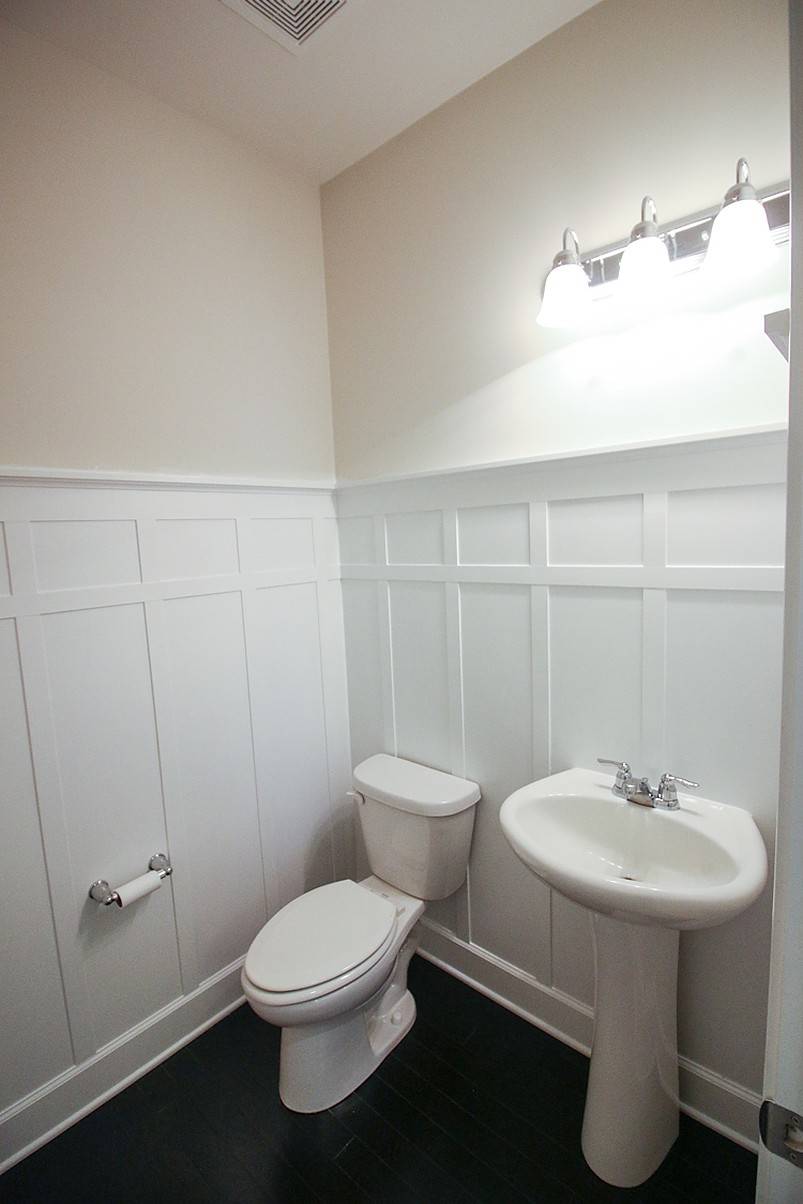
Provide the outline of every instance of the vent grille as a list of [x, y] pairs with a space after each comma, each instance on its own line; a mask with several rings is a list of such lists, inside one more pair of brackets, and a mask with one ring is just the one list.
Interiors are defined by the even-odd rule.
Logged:
[[222, 0], [226, 5], [244, 17], [285, 48], [297, 53], [312, 35], [337, 11], [345, 5], [346, 0]]

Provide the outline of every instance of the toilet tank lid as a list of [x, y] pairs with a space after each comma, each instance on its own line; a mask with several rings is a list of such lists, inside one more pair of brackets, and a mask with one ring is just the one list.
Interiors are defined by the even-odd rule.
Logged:
[[428, 816], [450, 816], [473, 806], [480, 799], [480, 788], [476, 783], [414, 762], [386, 754], [377, 754], [361, 762], [352, 773], [355, 788], [366, 796], [410, 813]]

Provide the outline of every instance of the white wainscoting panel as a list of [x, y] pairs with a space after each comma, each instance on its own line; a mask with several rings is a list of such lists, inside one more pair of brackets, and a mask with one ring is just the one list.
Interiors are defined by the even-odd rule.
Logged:
[[[87, 983], [94, 1048], [100, 1048], [180, 994], [176, 935], [169, 890], [161, 890], [130, 909], [100, 908], [87, 898], [88, 884], [100, 876], [116, 884], [145, 873], [150, 855], [167, 847], [143, 608], [141, 603], [47, 614], [42, 620], [50, 691], [53, 732], [67, 833], [73, 896], [66, 902], [73, 916], [73, 938]], [[150, 965], [150, 973], [132, 976], [131, 965]], [[106, 985], [102, 992], [91, 988], [98, 982]]]
[[241, 598], [237, 592], [167, 600], [164, 607], [172, 687], [172, 708], [180, 807], [189, 836], [189, 852], [192, 868], [192, 908], [198, 924], [198, 974], [202, 981], [240, 954], [267, 917], [259, 836]]
[[[459, 588], [462, 643], [463, 708], [465, 731], [465, 774], [483, 785], [483, 806], [477, 810], [471, 864], [471, 940], [481, 947], [493, 950], [507, 960], [519, 959], [521, 968], [542, 979], [549, 974], [549, 892], [516, 858], [502, 833], [497, 811], [509, 793], [533, 774], [533, 708], [531, 670], [531, 623], [530, 588], [522, 585], [465, 584]], [[522, 933], [520, 907], [526, 908], [528, 923]], [[510, 888], [500, 893], [499, 881], [506, 881]]]
[[0, 1015], [2, 1019], [2, 1048], [9, 1052], [0, 1075], [0, 1109], [7, 1108], [43, 1082], [58, 1075], [72, 1063], [72, 1051], [39, 825], [14, 620], [0, 620], [0, 763], [2, 767], [2, 809], [4, 837], [0, 842], [0, 962]]
[[667, 518], [668, 548], [667, 563], [673, 565], [784, 565], [785, 489], [780, 483], [704, 490], [675, 491], [669, 494]]
[[141, 578], [136, 523], [132, 520], [100, 520], [96, 521], [41, 521], [30, 524], [38, 589], [43, 591], [138, 582]]
[[[25, 482], [0, 488], [0, 750], [4, 768], [0, 874], [5, 974], [0, 979], [2, 1030], [15, 1036], [0, 1049], [0, 1166], [15, 1161], [239, 1001], [241, 957], [265, 917], [290, 895], [365, 863], [351, 860], [350, 764], [382, 749], [476, 778], [483, 787], [467, 884], [452, 898], [429, 908], [425, 950], [493, 995], [582, 1048], [592, 1032], [593, 954], [587, 913], [550, 893], [520, 866], [500, 836], [497, 809], [513, 788], [572, 764], [593, 765], [596, 755], [623, 756], [648, 773], [669, 769], [699, 778], [708, 794], [750, 808], [771, 848], [774, 833], [781, 655], [784, 440], [769, 434], [360, 486], [339, 491], [337, 533], [333, 497], [327, 490]], [[763, 1046], [769, 893], [750, 912], [720, 929], [682, 936], [680, 1014], [684, 1106], [751, 1141]], [[143, 872], [150, 854], [165, 849], [176, 870], [159, 891], [122, 912], [88, 904], [88, 884], [100, 875], [116, 882]]]
[[[352, 737], [351, 746], [352, 759], [355, 765], [388, 744], [385, 734], [386, 719], [383, 713], [382, 652], [380, 625], [381, 587], [370, 581], [346, 580], [342, 584], [348, 679], [350, 695]], [[388, 720], [388, 726], [392, 728], [392, 720]]]
[[[706, 794], [750, 809], [772, 850], [777, 784], [780, 707], [785, 447], [782, 434], [765, 434], [368, 484], [338, 491], [353, 756], [361, 757], [379, 748], [477, 779], [482, 787], [466, 889], [427, 912], [424, 950], [505, 1003], [582, 1047], [588, 1043], [594, 995], [593, 946], [588, 912], [551, 893], [517, 863], [498, 829], [498, 806], [517, 786], [572, 766], [594, 767], [598, 756], [627, 759], [650, 776], [667, 769], [700, 781]], [[682, 935], [680, 987], [681, 1078], [686, 1108], [752, 1142], [764, 1044], [770, 892], [751, 909], [724, 928]]]
[[525, 504], [466, 508], [458, 511], [458, 562], [465, 565], [527, 565], [530, 561], [530, 518], [529, 507]]
[[239, 568], [236, 526], [234, 519], [185, 519], [156, 521], [158, 575], [160, 579], [181, 578], [193, 578], [237, 573]]
[[312, 583], [257, 590], [248, 600], [247, 617], [249, 667], [263, 846], [267, 863], [274, 866], [274, 894], [270, 901], [272, 910], [302, 893], [334, 878], [333, 854], [327, 783], [327, 754], [316, 585]]
[[621, 497], [585, 498], [549, 502], [548, 509], [549, 565], [640, 565], [643, 561], [643, 503], [641, 495], [630, 495]]
[[638, 590], [611, 588], [601, 590], [555, 586], [549, 593], [551, 772], [582, 765], [593, 765], [599, 756], [618, 759], [640, 760], [642, 692], [642, 594]]
[[376, 560], [376, 554], [373, 517], [369, 516], [354, 516], [338, 521], [339, 549], [339, 559], [344, 564], [373, 564]]
[[442, 564], [444, 557], [443, 525], [440, 511], [405, 514], [392, 514], [387, 516], [386, 525], [387, 556], [389, 564]]
[[[239, 969], [248, 946], [268, 915], [291, 896], [349, 870], [343, 831], [350, 783], [343, 630], [333, 497], [328, 490], [97, 485], [75, 481], [71, 486], [21, 483], [0, 487], [0, 758], [3, 768], [0, 874], [3, 973], [0, 982], [0, 1170], [129, 1081], [240, 999]], [[151, 855], [167, 851], [175, 871], [159, 890], [121, 911], [88, 900], [89, 884], [102, 876], [115, 886], [144, 872]]]
[[392, 635], [392, 665], [397, 755], [414, 758], [415, 754], [428, 765], [445, 766], [451, 762], [449, 715], [449, 686], [446, 621], [446, 592], [443, 584], [415, 581], [396, 581], [391, 584], [389, 592]]
[[243, 570], [247, 572], [266, 570], [313, 567], [315, 563], [315, 554], [312, 519], [307, 518], [266, 518], [239, 522], [240, 554]]

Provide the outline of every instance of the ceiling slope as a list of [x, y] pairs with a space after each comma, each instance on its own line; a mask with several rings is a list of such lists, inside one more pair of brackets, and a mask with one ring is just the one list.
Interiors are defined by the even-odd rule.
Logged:
[[589, 8], [596, 0], [363, 0], [350, 0], [305, 43], [300, 54], [291, 54], [219, 0], [0, 0], [0, 14], [25, 30], [43, 36], [85, 60], [152, 93], [164, 101], [230, 131], [321, 181], [331, 178], [476, 81]]

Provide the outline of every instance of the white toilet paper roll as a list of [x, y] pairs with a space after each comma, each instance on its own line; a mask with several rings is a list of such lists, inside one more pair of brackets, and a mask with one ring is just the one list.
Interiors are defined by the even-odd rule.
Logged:
[[123, 908], [158, 889], [161, 885], [162, 879], [159, 873], [155, 871], [149, 871], [117, 888], [118, 897], [116, 902], [119, 907]]

